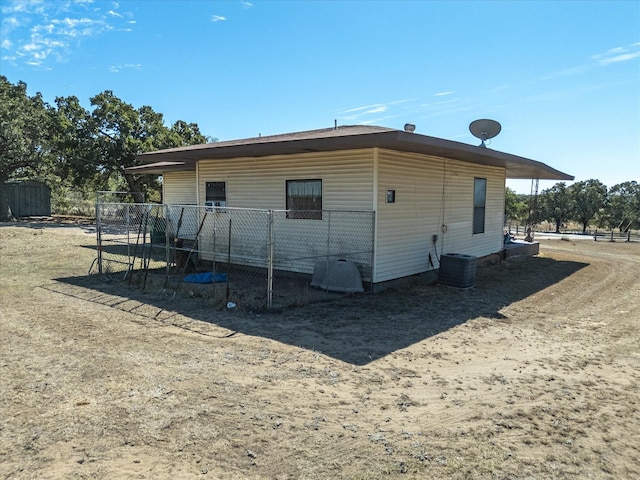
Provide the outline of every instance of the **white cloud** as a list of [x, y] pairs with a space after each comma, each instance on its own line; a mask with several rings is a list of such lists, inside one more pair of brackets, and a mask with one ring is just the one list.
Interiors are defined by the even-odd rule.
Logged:
[[636, 58], [640, 58], [640, 42], [636, 42], [627, 47], [617, 47], [609, 49], [607, 52], [593, 55], [592, 58], [599, 64], [604, 66], [616, 63], [624, 62], [632, 60]]
[[411, 115], [411, 111], [415, 108], [412, 104], [416, 99], [404, 99], [382, 103], [377, 103], [359, 106], [336, 112], [341, 122], [350, 122], [354, 124], [369, 125], [373, 124], [382, 125], [386, 124], [399, 118], [405, 119]]
[[62, 36], [70, 37], [70, 38], [95, 36], [110, 28], [110, 26], [101, 19], [96, 20], [87, 18], [79, 18], [74, 19], [69, 17], [62, 19], [55, 19], [51, 21], [55, 25], [56, 29], [55, 33]]
[[217, 15], [213, 15], [212, 14], [211, 21], [215, 23], [216, 22], [223, 21], [227, 20], [226, 17]]
[[16, 28], [20, 26], [20, 22], [18, 21], [16, 17], [8, 17], [3, 20], [3, 28], [7, 27]]
[[446, 105], [456, 104], [460, 103], [460, 99], [451, 98], [453, 99], [448, 99], [427, 103], [423, 103], [418, 106], [420, 107], [426, 107], [428, 108]]
[[507, 91], [511, 88], [508, 84], [504, 84], [488, 90], [486, 93], [489, 94], [493, 94]]
[[142, 64], [124, 64], [120, 65], [113, 65], [109, 67], [109, 71], [113, 73], [118, 73], [123, 70], [126, 69], [138, 70], [142, 70], [143, 66]]
[[2, 6], [1, 11], [3, 14], [12, 13], [18, 13], [31, 11], [31, 7], [35, 5], [42, 4], [42, 0], [25, 0], [23, 1], [17, 1], [11, 2]]
[[27, 52], [35, 51], [39, 50], [39, 49], [38, 45], [32, 42], [32, 43], [27, 44], [22, 46], [22, 51]]
[[244, 9], [248, 9], [253, 8], [254, 5], [252, 3], [245, 1], [243, 1], [241, 2]]
[[636, 58], [640, 57], [640, 52], [631, 52], [629, 53], [625, 53], [613, 56], [605, 60], [601, 60], [600, 63], [606, 65], [611, 63], [615, 63], [627, 61]]
[[0, 25], [0, 33], [2, 37], [3, 41], [8, 39], [9, 35], [15, 30], [20, 28], [21, 24], [16, 16], [8, 16], [2, 18]]
[[385, 110], [380, 110], [378, 109], [386, 108], [385, 104], [373, 104], [357, 107], [351, 108], [340, 112], [338, 112], [342, 114], [349, 113], [361, 112], [365, 113], [374, 113]]
[[369, 118], [365, 120], [360, 121], [361, 124], [366, 125], [383, 125], [387, 124], [387, 122], [398, 118], [402, 118], [406, 117], [406, 113], [399, 113], [397, 114], [389, 115], [373, 118]]
[[387, 112], [392, 107], [406, 103], [410, 100], [400, 100], [383, 103], [379, 103], [361, 106], [356, 107], [337, 112], [341, 119], [347, 121], [358, 121], [364, 124], [368, 124], [377, 122], [381, 120], [393, 118], [404, 115], [404, 113], [393, 115], [388, 115], [384, 117], [374, 119], [368, 118], [371, 115]]
[[440, 92], [433, 95], [435, 97], [445, 96], [450, 95], [456, 93], [455, 91], [447, 91], [443, 92]]
[[50, 24], [46, 25], [37, 25], [31, 29], [32, 34], [49, 34], [53, 33], [54, 26], [53, 24]]
[[369, 106], [358, 107], [352, 108], [338, 112], [338, 113], [342, 114], [355, 112], [368, 109], [373, 107], [373, 105], [367, 105]]
[[42, 0], [4, 0], [1, 9], [3, 15], [0, 44], [10, 53], [5, 58], [12, 58], [14, 63], [20, 61], [30, 65], [41, 67], [52, 58], [61, 61], [76, 48], [80, 46], [82, 39], [99, 36], [107, 32], [130, 31], [135, 22], [130, 12], [118, 12], [118, 3], [109, 4], [110, 8], [103, 8], [103, 4], [88, 0], [46, 1]]
[[448, 97], [427, 103], [423, 103], [416, 105], [420, 110], [419, 117], [425, 119], [437, 117], [446, 116], [469, 111], [475, 108], [474, 102], [468, 99], [464, 99], [453, 97]]

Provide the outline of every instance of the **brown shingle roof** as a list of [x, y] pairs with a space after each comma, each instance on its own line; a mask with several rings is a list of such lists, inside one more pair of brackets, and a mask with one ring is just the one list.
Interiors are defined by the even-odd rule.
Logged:
[[507, 173], [507, 178], [533, 178], [557, 180], [573, 180], [573, 176], [568, 175], [540, 162], [491, 149], [385, 127], [361, 125], [303, 131], [277, 135], [263, 136], [162, 150], [138, 155], [138, 160], [147, 165], [126, 170], [131, 173], [157, 173], [159, 162], [179, 162], [184, 164], [184, 170], [192, 170], [198, 160], [209, 160], [276, 155], [345, 150], [377, 147], [406, 152], [410, 152], [458, 160], [475, 164], [503, 167]]

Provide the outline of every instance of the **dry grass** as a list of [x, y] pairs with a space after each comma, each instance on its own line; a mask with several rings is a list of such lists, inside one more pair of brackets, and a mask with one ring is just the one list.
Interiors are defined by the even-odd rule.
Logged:
[[640, 244], [552, 241], [543, 243], [540, 256], [481, 266], [476, 288], [464, 291], [417, 282], [405, 288], [271, 313], [254, 314], [214, 308], [207, 298], [172, 297], [160, 289], [129, 289], [125, 283], [87, 276], [95, 241], [91, 228], [0, 226], [0, 319], [2, 326], [0, 465], [1, 478], [272, 478], [276, 479], [499, 478], [637, 478], [640, 474]]

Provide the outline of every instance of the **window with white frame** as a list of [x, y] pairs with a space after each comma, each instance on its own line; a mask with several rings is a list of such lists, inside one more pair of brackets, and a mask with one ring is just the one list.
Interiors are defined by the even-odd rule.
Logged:
[[477, 234], [484, 233], [485, 229], [485, 217], [486, 195], [486, 178], [474, 178], [474, 185], [473, 208], [473, 234]]
[[288, 211], [287, 218], [296, 219], [305, 219], [322, 220], [322, 179], [305, 179], [303, 180], [286, 180], [286, 208]]

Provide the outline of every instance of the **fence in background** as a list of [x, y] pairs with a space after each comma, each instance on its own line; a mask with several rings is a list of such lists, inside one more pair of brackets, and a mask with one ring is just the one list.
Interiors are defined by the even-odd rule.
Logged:
[[[229, 301], [248, 309], [275, 308], [307, 303], [339, 293], [310, 287], [310, 281], [317, 268], [328, 268], [329, 262], [343, 260], [355, 263], [365, 285], [371, 280], [373, 253], [374, 211], [323, 211], [320, 219], [305, 218], [304, 212], [297, 212], [294, 219], [289, 211], [177, 205], [102, 202], [96, 204], [97, 239], [98, 253], [94, 270], [104, 274], [123, 273], [123, 278], [144, 288], [153, 283], [163, 283], [163, 288], [192, 295], [206, 296], [225, 306]], [[213, 283], [190, 283], [199, 280]]]
[[589, 234], [593, 236], [595, 241], [607, 241], [614, 242], [618, 241], [620, 242], [624, 241], [625, 242], [640, 241], [640, 232], [633, 232], [630, 230], [626, 232], [615, 231], [597, 230], [597, 229], [592, 233]]
[[51, 214], [55, 216], [66, 217], [84, 217], [90, 219], [96, 218], [96, 213], [95, 208], [96, 204], [107, 203], [134, 202], [136, 198], [144, 198], [144, 194], [119, 191], [100, 191], [89, 194], [85, 192], [70, 189], [66, 187], [53, 188], [51, 194]]
[[[590, 237], [596, 241], [627, 242], [636, 242], [640, 241], [640, 231], [634, 230], [625, 231], [593, 228], [590, 228], [583, 232], [582, 229], [566, 228], [561, 228], [559, 235], [580, 235], [586, 237]], [[526, 227], [518, 224], [509, 222], [504, 224], [504, 231], [509, 233], [517, 238], [522, 239], [527, 235]], [[553, 224], [547, 222], [538, 225], [533, 233], [535, 238], [535, 233], [552, 234], [556, 234]]]
[[52, 192], [52, 200], [51, 211], [52, 215], [63, 216], [84, 217], [93, 219], [95, 216], [95, 198], [88, 196], [82, 192], [69, 190], [57, 191], [54, 189]]

